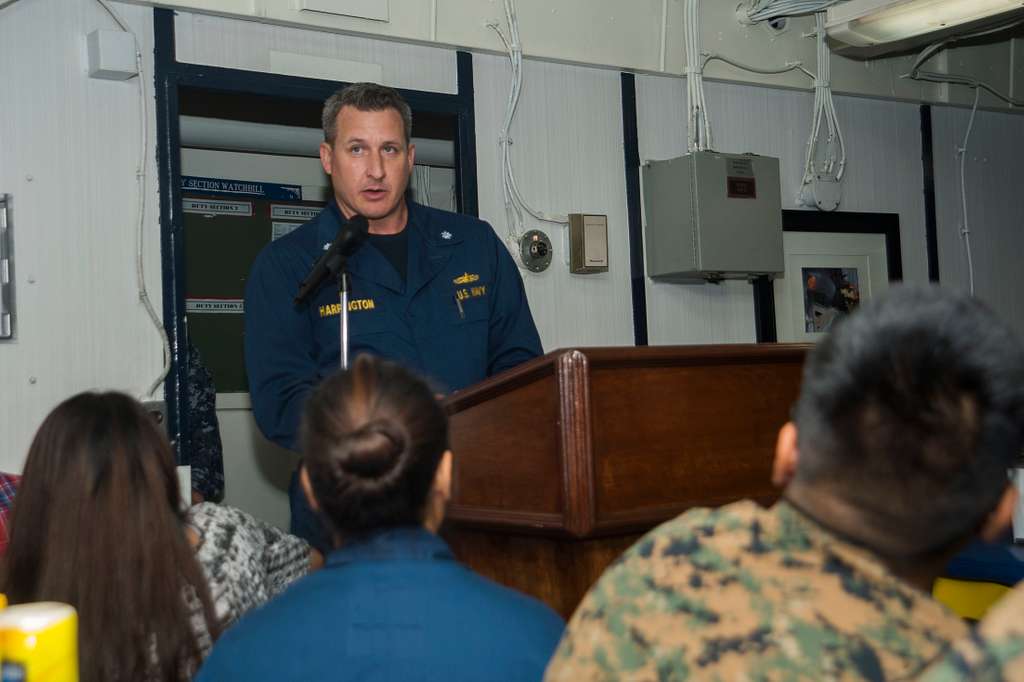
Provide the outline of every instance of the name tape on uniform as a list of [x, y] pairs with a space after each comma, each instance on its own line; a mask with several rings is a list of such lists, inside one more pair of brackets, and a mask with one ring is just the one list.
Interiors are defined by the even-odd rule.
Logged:
[[208, 215], [232, 215], [250, 217], [253, 215], [253, 207], [251, 202], [243, 201], [223, 201], [188, 199], [183, 199], [183, 209], [185, 213], [194, 213]]
[[188, 298], [186, 301], [186, 313], [239, 314], [244, 313], [244, 299], [202, 298]]

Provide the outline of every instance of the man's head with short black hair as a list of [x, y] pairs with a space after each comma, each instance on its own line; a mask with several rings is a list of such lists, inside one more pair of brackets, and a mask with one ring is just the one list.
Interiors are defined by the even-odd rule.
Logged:
[[402, 119], [406, 145], [411, 141], [412, 117], [411, 108], [398, 92], [392, 88], [375, 83], [362, 82], [355, 83], [338, 90], [325, 101], [322, 113], [322, 124], [325, 141], [330, 144], [334, 144], [337, 133], [337, 121], [339, 113], [343, 107], [350, 106], [360, 111], [381, 111], [394, 108]]
[[976, 299], [936, 287], [897, 287], [844, 320], [811, 353], [805, 365], [802, 388], [795, 412], [798, 458], [789, 492], [812, 491], [839, 501], [862, 521], [868, 538], [874, 529], [880, 553], [907, 558], [941, 553], [971, 537], [1002, 500], [1007, 490], [1007, 470], [1021, 451], [1024, 419], [1024, 351], [1010, 327]]

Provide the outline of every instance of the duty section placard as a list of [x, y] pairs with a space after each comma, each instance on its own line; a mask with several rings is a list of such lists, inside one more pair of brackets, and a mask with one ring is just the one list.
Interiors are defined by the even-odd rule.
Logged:
[[186, 313], [217, 313], [240, 314], [244, 314], [244, 299], [202, 298], [188, 298], [186, 301]]
[[249, 217], [253, 216], [253, 207], [251, 202], [243, 201], [228, 201], [184, 198], [183, 203], [183, 209], [185, 213], [190, 213], [208, 215], [231, 215]]

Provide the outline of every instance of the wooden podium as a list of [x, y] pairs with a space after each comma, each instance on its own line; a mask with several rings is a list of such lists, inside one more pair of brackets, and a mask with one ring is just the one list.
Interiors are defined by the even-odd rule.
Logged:
[[453, 494], [444, 535], [460, 560], [487, 577], [538, 597], [567, 618], [609, 563], [646, 531], [693, 506], [716, 506], [747, 497], [770, 503], [776, 493], [769, 480], [776, 436], [798, 394], [806, 345], [768, 345], [590, 348], [555, 351], [448, 397], [446, 402], [451, 418], [451, 442], [454, 453]]

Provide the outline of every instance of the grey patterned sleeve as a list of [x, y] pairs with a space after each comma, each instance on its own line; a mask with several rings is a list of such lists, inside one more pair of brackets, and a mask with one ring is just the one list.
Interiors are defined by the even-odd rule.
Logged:
[[195, 529], [200, 539], [196, 551], [196, 556], [207, 578], [217, 615], [224, 626], [230, 625], [248, 611], [261, 605], [281, 592], [290, 584], [308, 572], [310, 548], [306, 542], [288, 534], [236, 508], [204, 502], [189, 509], [187, 523]]
[[251, 520], [262, 529], [264, 538], [263, 564], [271, 597], [276, 596], [293, 582], [306, 574], [309, 569], [311, 547], [306, 541], [283, 531], [275, 526], [254, 518]]

